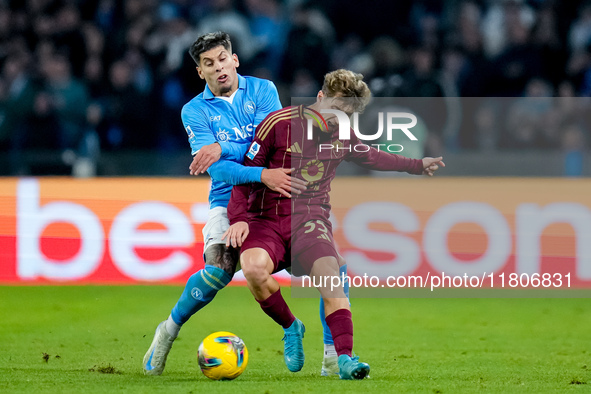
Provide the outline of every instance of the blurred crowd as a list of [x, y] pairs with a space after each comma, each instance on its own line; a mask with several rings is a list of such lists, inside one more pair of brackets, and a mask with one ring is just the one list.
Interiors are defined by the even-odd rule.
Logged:
[[[589, 143], [589, 97], [591, 93], [591, 2], [587, 0], [410, 0], [362, 2], [351, 0], [0, 0], [0, 151], [10, 165], [3, 173], [28, 174], [22, 154], [42, 148], [60, 152], [61, 161], [93, 174], [99, 153], [147, 149], [164, 153], [190, 150], [179, 116], [182, 105], [204, 89], [187, 50], [199, 34], [220, 29], [229, 32], [240, 61], [239, 73], [272, 79], [279, 89], [283, 105], [289, 105], [291, 97], [314, 97], [326, 72], [343, 67], [363, 73], [376, 97], [425, 97], [424, 105], [428, 107], [430, 98], [441, 98], [447, 111], [444, 118], [426, 119], [425, 153], [469, 150], [552, 149], [585, 150]], [[486, 100], [491, 97], [506, 97], [512, 100]]]

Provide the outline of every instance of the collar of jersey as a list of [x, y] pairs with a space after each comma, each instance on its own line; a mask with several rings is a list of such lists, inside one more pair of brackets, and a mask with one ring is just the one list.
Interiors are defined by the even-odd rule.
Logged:
[[[214, 99], [215, 97], [209, 88], [207, 84], [206, 83], [205, 89], [203, 94], [203, 98], [207, 100]], [[237, 74], [239, 83], [238, 89], [244, 89], [246, 86], [246, 79], [239, 74]]]

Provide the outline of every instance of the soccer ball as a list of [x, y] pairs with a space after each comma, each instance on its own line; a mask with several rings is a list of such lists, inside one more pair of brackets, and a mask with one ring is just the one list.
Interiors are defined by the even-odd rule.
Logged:
[[248, 351], [241, 338], [229, 332], [220, 331], [207, 336], [200, 345], [198, 351], [198, 363], [204, 375], [209, 378], [215, 380], [231, 380], [236, 378], [242, 374], [246, 367], [248, 362]]

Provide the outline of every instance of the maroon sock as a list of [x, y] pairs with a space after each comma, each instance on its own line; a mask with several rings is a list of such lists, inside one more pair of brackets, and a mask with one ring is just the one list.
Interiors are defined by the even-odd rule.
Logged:
[[284, 328], [289, 328], [295, 320], [294, 316], [291, 312], [289, 308], [281, 294], [280, 289], [266, 299], [262, 301], [258, 301], [263, 311], [269, 316], [276, 322]]
[[353, 329], [352, 316], [350, 311], [346, 309], [339, 309], [326, 317], [326, 322], [332, 335], [336, 352], [339, 356], [343, 354], [350, 356], [352, 355], [353, 339]]

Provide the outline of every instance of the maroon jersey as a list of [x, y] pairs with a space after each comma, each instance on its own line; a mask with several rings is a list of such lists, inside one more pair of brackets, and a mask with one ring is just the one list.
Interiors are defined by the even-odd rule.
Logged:
[[270, 168], [295, 168], [295, 172], [290, 175], [309, 181], [307, 190], [298, 196], [293, 192], [291, 200], [269, 189], [263, 183], [234, 186], [228, 208], [228, 216], [231, 224], [257, 216], [274, 218], [297, 214], [308, 216], [320, 216], [328, 218], [330, 213], [330, 183], [334, 179], [338, 165], [344, 160], [353, 162], [363, 167], [383, 171], [401, 171], [413, 174], [421, 174], [423, 170], [422, 160], [406, 158], [402, 156], [385, 152], [364, 144], [351, 132], [351, 140], [339, 140], [338, 130], [330, 134], [325, 127], [319, 128], [315, 122], [311, 140], [308, 135], [308, 122], [312, 122], [312, 116], [322, 119], [321, 115], [303, 106], [295, 106], [272, 112], [258, 125], [255, 137], [246, 156], [244, 165]]

